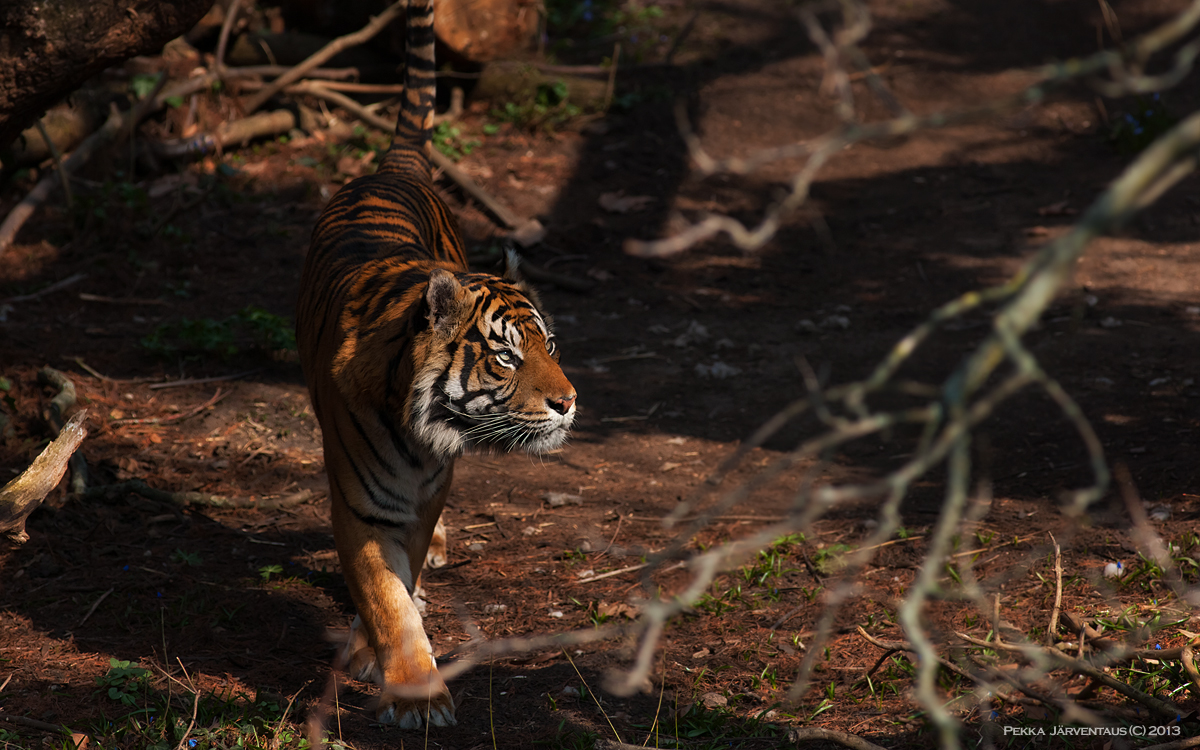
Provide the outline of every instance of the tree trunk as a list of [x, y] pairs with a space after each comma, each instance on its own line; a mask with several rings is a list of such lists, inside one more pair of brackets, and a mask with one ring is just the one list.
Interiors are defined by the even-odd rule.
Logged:
[[213, 0], [3, 0], [0, 4], [0, 148], [10, 144], [52, 105], [78, 88], [85, 81], [102, 70], [136, 55], [155, 54], [170, 40], [191, 28], [213, 4]]

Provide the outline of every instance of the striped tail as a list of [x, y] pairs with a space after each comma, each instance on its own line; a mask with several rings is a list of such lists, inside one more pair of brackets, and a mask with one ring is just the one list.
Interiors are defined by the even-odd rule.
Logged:
[[431, 141], [436, 89], [435, 40], [432, 0], [409, 0], [407, 12], [406, 58], [404, 82], [405, 90], [392, 144], [378, 171], [395, 171], [418, 175], [426, 181], [431, 173], [430, 161]]

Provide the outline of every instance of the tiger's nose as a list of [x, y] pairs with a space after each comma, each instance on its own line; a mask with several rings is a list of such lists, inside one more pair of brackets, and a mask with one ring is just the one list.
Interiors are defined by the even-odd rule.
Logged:
[[576, 399], [576, 393], [571, 395], [554, 399], [547, 398], [547, 403], [550, 408], [561, 415], [565, 415], [570, 410]]

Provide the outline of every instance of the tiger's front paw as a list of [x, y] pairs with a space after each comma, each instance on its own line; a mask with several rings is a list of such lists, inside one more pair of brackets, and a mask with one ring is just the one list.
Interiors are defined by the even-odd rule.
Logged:
[[439, 517], [428, 548], [426, 558], [426, 566], [430, 568], [438, 568], [447, 564], [447, 547], [448, 545], [446, 528], [441, 518]]
[[420, 729], [426, 721], [431, 727], [442, 727], [455, 726], [457, 723], [454, 715], [455, 709], [452, 698], [443, 683], [441, 692], [435, 694], [427, 700], [409, 698], [393, 694], [392, 690], [407, 692], [417, 689], [412, 686], [395, 686], [386, 691], [381, 699], [377, 714], [377, 720], [381, 723], [396, 724], [403, 729]]

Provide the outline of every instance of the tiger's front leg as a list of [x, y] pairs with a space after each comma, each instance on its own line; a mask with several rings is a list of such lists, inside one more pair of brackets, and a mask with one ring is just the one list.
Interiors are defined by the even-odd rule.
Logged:
[[360, 679], [372, 678], [384, 688], [377, 711], [377, 720], [410, 729], [419, 728], [426, 721], [433, 726], [455, 726], [453, 702], [447, 687], [440, 675], [418, 609], [411, 596], [446, 495], [442, 492], [415, 524], [401, 528], [369, 524], [357, 518], [340, 497], [333, 497], [332, 516], [336, 544], [346, 580], [358, 610], [360, 627], [356, 629], [351, 642], [350, 675]]

